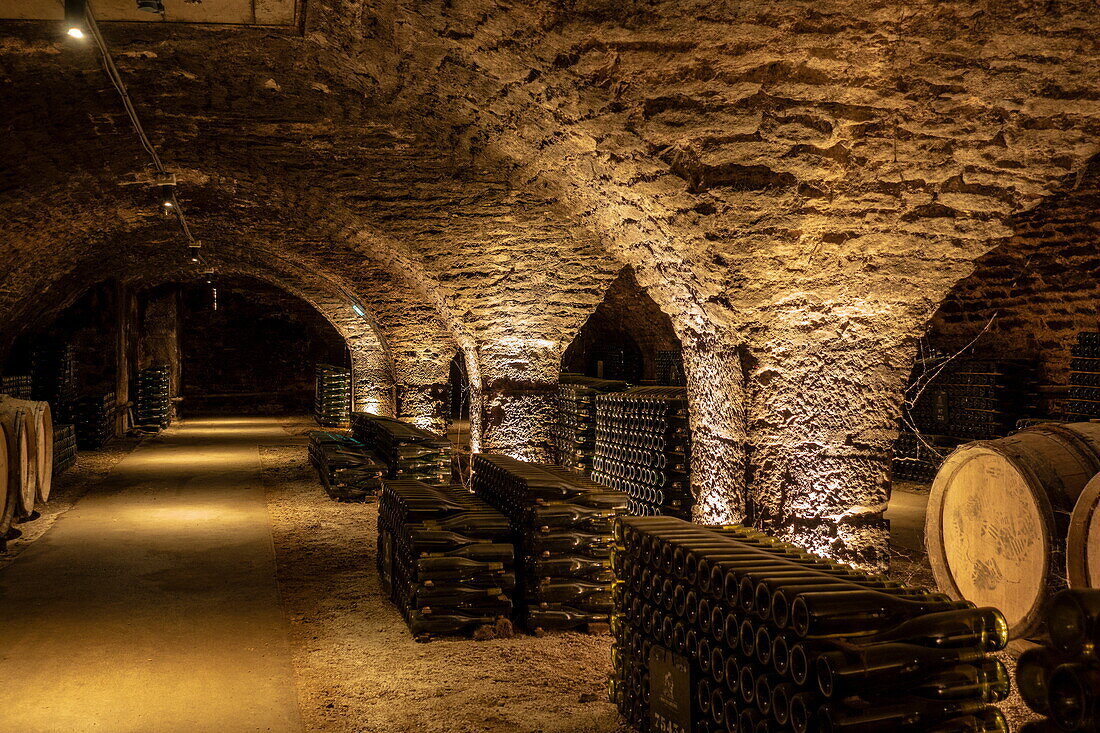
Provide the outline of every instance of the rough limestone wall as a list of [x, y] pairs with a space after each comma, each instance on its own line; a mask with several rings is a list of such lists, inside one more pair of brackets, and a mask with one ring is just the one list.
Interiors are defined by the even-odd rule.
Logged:
[[608, 288], [603, 299], [562, 356], [563, 370], [584, 373], [591, 360], [588, 355], [608, 343], [616, 343], [625, 335], [629, 336], [641, 351], [642, 382], [656, 380], [656, 354], [660, 351], [677, 351], [681, 348], [670, 319], [638, 285], [631, 269], [627, 266]]
[[138, 371], [154, 366], [169, 366], [169, 395], [173, 400], [170, 404], [170, 417], [174, 420], [176, 416], [176, 405], [174, 398], [180, 395], [181, 379], [179, 297], [175, 287], [170, 286], [139, 293], [139, 319], [136, 367]]
[[[146, 122], [169, 165], [181, 175], [181, 192], [196, 232], [218, 235], [216, 242], [250, 239], [292, 260], [309, 257], [354, 282], [385, 340], [432, 352], [441, 343], [440, 324], [463, 349], [494, 351], [500, 339], [568, 340], [594, 307], [617, 268], [597, 240], [558, 210], [553, 196], [517, 188], [497, 170], [455, 155], [450, 140], [408, 131], [392, 119], [364, 119], [378, 108], [369, 72], [334, 53], [330, 27], [306, 40], [253, 29], [141, 29], [113, 26], [107, 30], [122, 71], [150, 115]], [[108, 203], [102, 219], [112, 221], [111, 208], [129, 207], [132, 229], [154, 228], [152, 212], [141, 207], [141, 186], [120, 187], [118, 181], [132, 182], [144, 166], [107, 87], [95, 79], [95, 58], [85, 50], [65, 47], [48, 34], [31, 29], [0, 51], [10, 65], [12, 85], [0, 99], [12, 102], [23, 167], [34, 174], [36, 196], [57, 203], [92, 191]], [[58, 128], [86, 126], [91, 111], [97, 143], [91, 151], [36, 127], [35, 119], [52, 119]], [[418, 388], [430, 386], [433, 358], [405, 360], [394, 384]], [[38, 260], [49, 271], [50, 259], [80, 246], [85, 231], [78, 229]], [[378, 383], [364, 399], [376, 409], [392, 410], [393, 390]], [[77, 95], [79, 103], [56, 109], [42, 99]], [[14, 200], [12, 221], [29, 221], [31, 215]], [[333, 24], [343, 20], [319, 7], [311, 16]], [[34, 235], [27, 241], [48, 241], [38, 220]], [[393, 282], [400, 282], [400, 296], [388, 297]], [[428, 318], [424, 303], [438, 312]], [[72, 170], [83, 176], [74, 186]]]
[[[1072, 347], [1080, 331], [1096, 331], [1100, 326], [1100, 229], [1096, 212], [1100, 210], [1100, 160], [1094, 159], [1083, 174], [1066, 181], [1065, 190], [1035, 209], [1017, 218], [1017, 235], [977, 261], [975, 272], [957, 284], [934, 316], [928, 335], [928, 344], [948, 354], [969, 347], [966, 353], [979, 358], [1023, 358], [1036, 360], [1041, 385], [1068, 385]], [[1062, 412], [1063, 402], [1056, 395], [1046, 401], [1047, 415], [1056, 417]]]
[[[1060, 2], [1056, 13], [1033, 3], [843, 3], [591, 3], [567, 11], [552, 3], [508, 6], [476, 1], [447, 7], [406, 3], [378, 10], [370, 27], [381, 58], [395, 50], [404, 86], [394, 98], [425, 123], [459, 136], [473, 155], [512, 161], [516, 179], [547, 186], [628, 265], [681, 330], [740, 338], [758, 365], [748, 379], [749, 508], [760, 520], [834, 555], [872, 562], [882, 535], [874, 521], [886, 494], [884, 465], [912, 346], [940, 299], [981, 254], [1012, 234], [1011, 215], [1036, 204], [1092, 153], [1100, 126], [1097, 40], [1092, 2]], [[738, 463], [738, 449], [730, 445], [728, 464]], [[708, 373], [705, 359], [689, 371]]]

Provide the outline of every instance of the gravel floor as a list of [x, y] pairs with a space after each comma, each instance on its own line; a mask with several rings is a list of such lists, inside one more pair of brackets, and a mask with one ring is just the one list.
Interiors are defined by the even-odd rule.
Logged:
[[[414, 642], [397, 611], [382, 596], [374, 567], [376, 510], [374, 505], [337, 503], [327, 498], [306, 461], [304, 443], [299, 446], [272, 446], [261, 449], [269, 508], [272, 517], [281, 591], [288, 616], [302, 712], [307, 731], [458, 733], [493, 732], [626, 733], [606, 695], [606, 679], [610, 672], [610, 635], [592, 636], [568, 633], [543, 637], [519, 636], [509, 639]], [[289, 432], [304, 432], [306, 425], [287, 424]]]
[[[337, 503], [326, 497], [306, 459], [304, 433], [312, 424], [289, 420], [287, 441], [261, 447], [260, 451], [278, 566], [279, 582], [288, 618], [302, 715], [307, 731], [391, 733], [627, 733], [606, 697], [606, 680], [610, 670], [610, 637], [569, 634], [505, 639], [414, 642], [398, 613], [382, 596], [374, 568], [376, 510], [374, 505]], [[9, 563], [138, 445], [139, 439], [123, 439], [98, 452], [81, 452], [75, 465], [56, 481], [50, 501], [40, 509], [41, 518], [18, 525], [24, 536], [8, 543], [7, 551], [0, 554], [0, 568]], [[926, 557], [904, 548], [893, 548], [891, 576], [915, 585], [935, 586]], [[1034, 717], [1015, 693], [1001, 706], [1014, 729]], [[1014, 656], [1006, 652], [1000, 657], [1014, 673]]]

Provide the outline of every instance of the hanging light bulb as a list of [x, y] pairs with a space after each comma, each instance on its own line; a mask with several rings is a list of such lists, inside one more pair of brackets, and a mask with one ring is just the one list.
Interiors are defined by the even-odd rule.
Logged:
[[83, 39], [85, 35], [83, 28], [86, 21], [86, 0], [64, 0], [66, 31], [67, 35], [75, 39]]
[[170, 212], [175, 206], [176, 177], [172, 173], [162, 173], [157, 175], [154, 184], [157, 190], [158, 199], [161, 205], [166, 212]]
[[137, 9], [143, 11], [151, 13], [164, 14], [164, 8], [161, 0], [137, 0]]
[[188, 246], [190, 262], [197, 263], [201, 261], [200, 252], [201, 248], [201, 244], [199, 241], [195, 240]]

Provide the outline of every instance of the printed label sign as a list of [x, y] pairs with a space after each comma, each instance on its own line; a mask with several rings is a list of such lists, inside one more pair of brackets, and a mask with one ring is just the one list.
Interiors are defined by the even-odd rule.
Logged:
[[691, 729], [691, 678], [688, 660], [662, 647], [654, 646], [650, 652], [648, 663], [650, 682], [650, 712], [651, 730], [655, 733], [689, 733]]

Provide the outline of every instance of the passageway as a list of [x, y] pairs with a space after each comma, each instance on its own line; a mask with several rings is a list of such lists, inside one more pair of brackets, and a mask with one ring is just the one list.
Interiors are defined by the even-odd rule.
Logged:
[[287, 437], [277, 421], [265, 418], [191, 420], [138, 448], [115, 468], [110, 477], [60, 518], [50, 531], [0, 573], [0, 683], [9, 702], [0, 713], [0, 731], [301, 731], [286, 623], [277, 583], [270, 523], [260, 477], [260, 445]]

